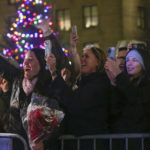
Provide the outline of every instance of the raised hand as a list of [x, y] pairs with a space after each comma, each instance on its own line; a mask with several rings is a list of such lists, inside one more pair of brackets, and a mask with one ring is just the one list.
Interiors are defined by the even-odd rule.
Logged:
[[70, 35], [70, 43], [71, 47], [76, 47], [76, 45], [78, 41], [78, 36], [75, 34], [71, 32]]
[[61, 75], [65, 82], [69, 85], [71, 84], [70, 77], [71, 79], [71, 73], [67, 68], [63, 68], [61, 71]]
[[41, 23], [38, 23], [35, 27], [42, 30], [42, 31], [44, 35], [48, 32], [50, 32], [49, 27], [50, 18], [46, 19], [43, 19]]
[[109, 78], [112, 85], [115, 85], [115, 79], [117, 76], [118, 75], [122, 72], [122, 71], [119, 66], [120, 63], [118, 59], [114, 60], [110, 59], [112, 58], [107, 58], [107, 60], [104, 67], [105, 67], [105, 70], [107, 74], [108, 78]]
[[0, 87], [4, 93], [8, 91], [9, 90], [8, 87], [8, 81], [1, 77], [0, 78]]

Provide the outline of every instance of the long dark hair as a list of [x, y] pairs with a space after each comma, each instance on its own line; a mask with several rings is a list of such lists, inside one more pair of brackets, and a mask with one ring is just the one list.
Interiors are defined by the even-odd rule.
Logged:
[[51, 82], [51, 75], [48, 69], [47, 71], [45, 68], [46, 66], [45, 55], [45, 51], [43, 49], [39, 48], [35, 48], [30, 50], [32, 53], [33, 51], [36, 57], [39, 62], [40, 66], [40, 70], [37, 76], [38, 78], [38, 80], [35, 87], [34, 91], [39, 92], [37, 93], [41, 94], [45, 95], [45, 88], [47, 88], [47, 87]]

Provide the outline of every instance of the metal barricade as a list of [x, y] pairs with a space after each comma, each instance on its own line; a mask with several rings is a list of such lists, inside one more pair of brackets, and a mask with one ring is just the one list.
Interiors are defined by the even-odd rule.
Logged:
[[13, 150], [12, 146], [13, 142], [14, 137], [15, 138], [18, 139], [22, 142], [24, 146], [24, 150], [28, 150], [28, 147], [26, 142], [24, 138], [17, 134], [7, 133], [0, 133], [0, 150]]
[[[112, 150], [113, 140], [119, 139], [120, 140], [124, 140], [125, 144], [125, 150], [128, 150], [129, 142], [130, 139], [139, 139], [141, 144], [140, 147], [141, 150], [144, 150], [144, 142], [145, 138], [146, 138], [150, 139], [150, 135], [149, 133], [147, 134], [148, 133], [144, 134], [146, 133], [140, 134], [136, 133], [134, 134], [113, 134], [97, 135], [93, 135], [85, 136], [77, 137], [70, 135], [64, 135], [59, 138], [61, 142], [61, 150], [65, 150], [64, 147], [64, 143], [69, 140], [76, 140], [77, 146], [77, 150], [83, 150], [81, 149], [80, 148], [81, 140], [92, 140], [93, 142], [93, 149], [91, 150], [99, 150], [96, 147], [97, 142], [95, 141], [98, 140], [108, 140], [109, 150]], [[150, 150], [150, 146], [149, 149]]]

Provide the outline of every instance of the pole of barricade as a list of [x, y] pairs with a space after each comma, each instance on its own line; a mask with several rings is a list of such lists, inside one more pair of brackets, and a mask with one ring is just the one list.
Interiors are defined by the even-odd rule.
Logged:
[[[109, 139], [109, 150], [110, 150], [114, 149], [112, 148], [113, 144], [113, 140], [118, 139], [123, 139], [125, 142], [125, 150], [128, 150], [129, 148], [128, 149], [129, 145], [129, 141], [130, 143], [129, 139], [136, 139], [134, 138], [139, 139], [140, 137], [141, 143], [141, 150], [144, 150], [145, 144], [144, 142], [145, 138], [150, 138], [150, 133], [133, 133], [131, 134], [113, 134], [97, 135], [91, 135], [76, 137], [72, 135], [66, 136], [68, 135], [64, 135], [59, 138], [61, 140], [69, 140], [74, 139], [72, 140], [77, 140], [77, 150], [80, 150], [80, 141], [78, 140], [86, 140], [84, 139], [88, 140], [87, 139], [93, 140], [93, 141], [95, 144], [93, 144], [93, 148], [94, 148], [93, 150], [95, 150], [95, 148], [96, 144], [97, 144], [95, 140], [94, 142], [94, 138], [96, 141], [96, 139], [100, 140], [98, 139]], [[64, 150], [64, 149], [62, 144], [62, 149], [60, 150]], [[121, 148], [124, 149], [124, 146]]]
[[109, 141], [109, 150], [112, 150], [112, 138], [110, 138]]
[[80, 139], [77, 139], [77, 150], [80, 150]]
[[125, 141], [126, 150], [128, 150], [128, 138], [126, 136]]
[[142, 150], [144, 150], [144, 138], [142, 136], [141, 141]]
[[93, 139], [93, 150], [96, 150], [96, 139]]
[[64, 140], [62, 138], [61, 143], [61, 150], [64, 150]]
[[18, 139], [23, 143], [25, 150], [28, 150], [28, 147], [26, 142], [24, 138], [17, 134], [7, 133], [0, 133], [0, 138], [17, 138]]

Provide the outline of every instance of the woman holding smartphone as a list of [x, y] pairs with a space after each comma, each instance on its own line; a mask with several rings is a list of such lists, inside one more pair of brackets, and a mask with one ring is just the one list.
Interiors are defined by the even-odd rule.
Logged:
[[[67, 86], [63, 79], [56, 74], [53, 73], [56, 71], [56, 57], [52, 54], [49, 58], [47, 62], [51, 66], [50, 70], [53, 79], [53, 83], [52, 87], [55, 87], [57, 94], [60, 96], [59, 103], [63, 105], [66, 110], [66, 121], [67, 119], [66, 128], [66, 134], [72, 134], [76, 136], [88, 135], [97, 134], [104, 134], [108, 133], [108, 128], [109, 106], [109, 100], [110, 86], [109, 81], [106, 75], [104, 70], [105, 56], [104, 52], [100, 49], [93, 46], [88, 46], [84, 48], [81, 58], [81, 66], [80, 70], [81, 76], [77, 83], [78, 87], [76, 90], [72, 91], [72, 89]], [[81, 147], [82, 150], [91, 150], [92, 143], [86, 141]], [[105, 148], [105, 143], [102, 143], [98, 146]], [[72, 144], [69, 148], [73, 150], [76, 147]], [[53, 90], [48, 90], [51, 91]]]
[[[131, 49], [127, 54], [126, 58], [125, 71], [121, 71], [119, 67], [118, 62], [114, 60], [108, 58], [108, 60], [105, 65], [105, 69], [110, 80], [113, 88], [112, 97], [112, 117], [111, 128], [113, 133], [149, 133], [150, 131], [150, 97], [150, 91], [149, 93], [150, 85], [149, 74], [150, 64], [149, 60], [150, 56], [149, 51], [145, 49]], [[135, 148], [136, 144], [132, 145], [131, 146], [129, 142], [129, 148], [132, 147], [132, 149], [136, 149], [137, 150], [141, 148], [139, 147]]]

